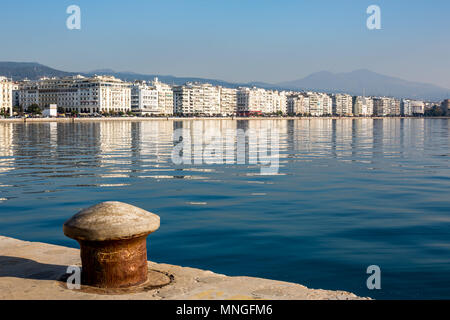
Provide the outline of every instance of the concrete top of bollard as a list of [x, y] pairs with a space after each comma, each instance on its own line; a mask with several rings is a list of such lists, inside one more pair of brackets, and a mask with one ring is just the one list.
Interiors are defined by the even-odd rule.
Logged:
[[147, 235], [157, 230], [160, 225], [160, 217], [154, 214], [134, 206], [125, 203], [117, 202], [104, 202], [88, 208], [81, 211], [65, 222], [63, 229], [65, 235], [72, 239], [90, 241], [125, 240]]

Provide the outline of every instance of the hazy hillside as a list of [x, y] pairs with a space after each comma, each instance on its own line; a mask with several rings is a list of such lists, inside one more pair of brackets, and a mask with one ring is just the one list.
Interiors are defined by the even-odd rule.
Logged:
[[0, 62], [0, 75], [5, 76], [14, 80], [21, 80], [25, 78], [32, 80], [36, 80], [43, 76], [50, 77], [62, 77], [72, 75], [73, 73], [66, 72], [58, 70], [42, 65], [38, 63], [6, 62]]
[[305, 89], [318, 90], [330, 92], [345, 92], [355, 95], [362, 95], [364, 91], [368, 95], [380, 96], [384, 95], [388, 96], [416, 98], [421, 99], [440, 100], [446, 98], [450, 92], [450, 90], [429, 84], [408, 81], [393, 77], [383, 75], [367, 70], [358, 70], [347, 73], [342, 73], [320, 72], [312, 74], [302, 79], [287, 82], [279, 83], [279, 86], [297, 90]]
[[383, 75], [367, 70], [359, 70], [347, 73], [333, 73], [324, 71], [312, 74], [302, 79], [275, 84], [271, 84], [259, 82], [245, 83], [233, 83], [215, 79], [210, 79], [190, 77], [177, 77], [169, 75], [149, 75], [130, 72], [116, 72], [110, 69], [105, 69], [88, 72], [66, 72], [58, 70], [36, 63], [0, 62], [0, 75], [19, 80], [26, 78], [34, 80], [44, 76], [51, 77], [60, 77], [80, 74], [88, 76], [95, 74], [104, 75], [112, 75], [125, 81], [144, 80], [151, 80], [156, 76], [163, 82], [170, 84], [180, 85], [190, 81], [194, 81], [227, 87], [250, 86], [254, 86], [271, 89], [308, 90], [316, 90], [326, 92], [345, 92], [354, 95], [362, 95], [364, 91], [366, 95], [381, 96], [392, 96], [400, 98], [413, 98], [429, 100], [442, 100], [449, 97], [450, 93], [450, 89], [441, 88], [431, 84], [412, 82], [393, 77]]

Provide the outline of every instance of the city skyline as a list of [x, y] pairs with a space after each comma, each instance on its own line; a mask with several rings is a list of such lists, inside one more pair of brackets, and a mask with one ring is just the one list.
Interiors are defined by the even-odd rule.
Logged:
[[448, 99], [442, 102], [441, 106], [420, 100], [398, 99], [391, 97], [376, 97], [354, 96], [339, 93], [330, 95], [322, 92], [305, 91], [301, 92], [270, 90], [254, 87], [228, 88], [207, 83], [189, 82], [182, 85], [171, 86], [161, 82], [156, 78], [149, 83], [145, 81], [126, 82], [111, 76], [98, 76], [86, 77], [79, 75], [75, 76], [45, 78], [35, 81], [10, 82], [6, 77], [0, 77], [0, 104], [3, 114], [7, 113], [13, 117], [13, 108], [34, 114], [40, 114], [44, 109], [44, 116], [57, 117], [58, 113], [87, 114], [96, 116], [123, 115], [179, 116], [221, 116], [225, 117], [274, 115], [307, 116], [365, 116], [424, 116], [427, 107], [435, 116], [436, 108], [441, 108], [441, 115], [448, 115]]
[[[450, 9], [448, 1], [434, 1], [432, 8], [424, 2], [352, 1], [338, 2], [324, 1], [309, 3], [302, 1], [261, 1], [256, 4], [250, 1], [229, 1], [222, 3], [199, 1], [186, 3], [175, 1], [170, 3], [130, 1], [126, 4], [98, 1], [91, 3], [84, 1], [43, 1], [32, 3], [25, 1], [3, 1], [0, 16], [0, 26], [5, 30], [4, 41], [9, 45], [0, 55], [0, 61], [37, 61], [61, 70], [85, 72], [104, 68], [150, 74], [169, 74], [177, 76], [203, 77], [234, 82], [248, 82], [257, 81], [275, 83], [303, 78], [312, 73], [325, 70], [336, 73], [364, 69], [412, 81], [430, 83], [450, 89], [450, 79], [447, 75], [450, 68], [450, 45], [447, 40], [446, 12]], [[372, 3], [381, 7], [382, 30], [368, 30], [366, 26], [367, 15], [366, 10]], [[67, 7], [74, 4], [81, 8], [81, 30], [66, 29]]]

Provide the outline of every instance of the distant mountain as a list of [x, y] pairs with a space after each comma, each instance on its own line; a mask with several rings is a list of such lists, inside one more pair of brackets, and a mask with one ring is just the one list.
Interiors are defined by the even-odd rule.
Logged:
[[430, 84], [407, 81], [397, 78], [376, 73], [366, 69], [362, 69], [347, 73], [333, 73], [325, 71], [312, 74], [302, 79], [287, 82], [279, 83], [278, 86], [295, 90], [318, 90], [326, 92], [345, 92], [354, 95], [362, 95], [364, 91], [366, 95], [379, 96], [391, 96], [401, 98], [405, 97], [414, 99], [437, 100], [441, 100], [447, 97], [450, 92], [450, 89], [443, 88]]
[[88, 74], [111, 74], [116, 72], [112, 69], [97, 69], [99, 70], [95, 70], [87, 72], [83, 72], [83, 73]]
[[9, 62], [0, 62], [0, 75], [5, 76], [14, 80], [21, 80], [25, 78], [32, 80], [36, 80], [42, 77], [63, 77], [72, 75], [75, 73], [66, 72], [58, 70], [36, 63]]
[[132, 72], [117, 72], [111, 69], [102, 69], [85, 72], [67, 72], [54, 69], [38, 63], [6, 62], [0, 62], [0, 76], [5, 76], [14, 80], [22, 80], [26, 78], [30, 80], [36, 80], [42, 77], [60, 77], [71, 76], [80, 74], [85, 76], [100, 75], [112, 75], [125, 81], [144, 80], [148, 81], [158, 77], [162, 81], [171, 84], [180, 85], [189, 82], [193, 82], [210, 83], [214, 85], [219, 85], [227, 87], [236, 87], [242, 85], [253, 85], [248, 83], [242, 84], [232, 83], [220, 80], [190, 77], [177, 77], [169, 75], [152, 75], [140, 74]]
[[235, 88], [241, 86], [254, 86], [268, 89], [289, 90], [314, 90], [332, 93], [343, 92], [355, 95], [362, 95], [364, 91], [366, 95], [377, 96], [391, 96], [402, 98], [420, 99], [437, 101], [448, 98], [450, 90], [429, 84], [408, 81], [393, 77], [383, 75], [364, 69], [346, 73], [333, 73], [325, 71], [312, 74], [303, 79], [275, 84], [270, 84], [261, 82], [241, 83], [233, 83], [221, 80], [193, 77], [177, 77], [169, 75], [150, 75], [131, 72], [117, 72], [111, 69], [103, 69], [86, 72], [67, 72], [58, 70], [36, 63], [0, 62], [0, 76], [5, 76], [17, 80], [28, 79], [35, 80], [41, 77], [62, 77], [80, 74], [85, 76], [100, 75], [112, 75], [125, 81], [144, 80], [149, 81], [157, 77], [163, 82], [175, 85], [181, 85], [187, 82], [209, 83], [226, 87]]
[[178, 77], [169, 75], [143, 74], [136, 73], [132, 72], [118, 72], [111, 70], [96, 70], [88, 73], [85, 75], [112, 75], [125, 81], [130, 81], [141, 80], [150, 81], [157, 77], [160, 81], [168, 84], [177, 85], [181, 85], [187, 82], [193, 82], [208, 83], [219, 86], [235, 88], [241, 86], [252, 86], [256, 84], [250, 83], [233, 83], [221, 80], [204, 78], [188, 77]]

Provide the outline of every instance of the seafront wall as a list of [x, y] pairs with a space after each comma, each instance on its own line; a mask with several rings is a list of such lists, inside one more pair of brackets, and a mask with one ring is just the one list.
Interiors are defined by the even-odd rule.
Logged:
[[82, 287], [78, 289], [67, 289], [67, 271], [69, 266], [81, 266], [80, 254], [79, 250], [50, 244], [23, 241], [11, 238], [0, 236], [0, 300], [138, 300], [254, 300], [264, 299], [273, 300], [354, 300], [365, 299], [348, 292], [311, 289], [298, 284], [248, 277], [230, 277], [203, 270], [158, 263], [148, 262], [150, 272], [167, 275], [171, 280], [170, 284], [160, 287], [142, 287], [122, 292], [104, 292]]
[[326, 119], [338, 120], [378, 119], [450, 119], [450, 117], [423, 117], [419, 118], [411, 117], [106, 117], [104, 118], [89, 117], [85, 118], [24, 118], [0, 119], [0, 123], [4, 122], [11, 123], [38, 123], [53, 122], [70, 123], [74, 122], [111, 121], [178, 121], [201, 120], [303, 120]]

